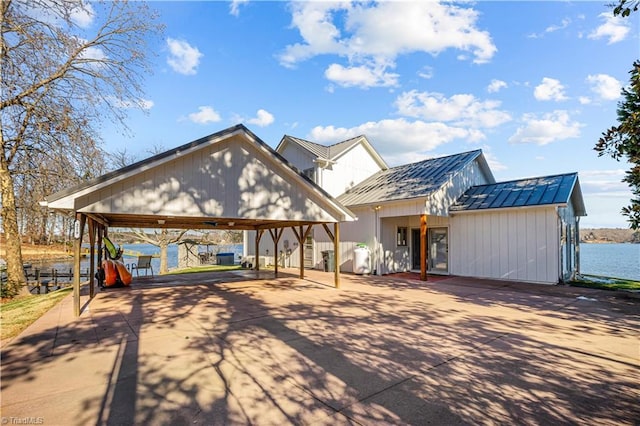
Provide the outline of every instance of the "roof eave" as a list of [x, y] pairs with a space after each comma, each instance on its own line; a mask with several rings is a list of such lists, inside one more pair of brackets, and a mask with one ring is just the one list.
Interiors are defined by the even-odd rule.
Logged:
[[486, 213], [509, 211], [514, 210], [514, 211], [523, 210], [546, 208], [553, 207], [553, 208], [562, 207], [566, 207], [569, 205], [566, 203], [551, 203], [547, 204], [540, 204], [525, 206], [512, 206], [508, 207], [486, 208], [482, 208], [462, 210], [453, 210], [449, 209], [449, 215], [463, 214]]

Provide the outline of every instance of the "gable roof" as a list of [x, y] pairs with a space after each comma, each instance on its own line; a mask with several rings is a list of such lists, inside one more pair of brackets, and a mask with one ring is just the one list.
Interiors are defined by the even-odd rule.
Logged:
[[372, 157], [379, 165], [383, 169], [388, 169], [387, 164], [372, 146], [364, 135], [360, 135], [328, 146], [323, 145], [300, 138], [288, 135], [285, 135], [275, 150], [278, 152], [282, 152], [288, 143], [294, 143], [310, 153], [319, 160], [330, 161], [337, 161], [340, 157], [358, 144], [362, 144]]
[[339, 201], [346, 206], [361, 205], [426, 197], [442, 187], [455, 174], [469, 164], [479, 158], [483, 158], [481, 149], [463, 153], [429, 159], [380, 171], [338, 197]]
[[225, 225], [238, 224], [248, 230], [259, 226], [270, 226], [279, 221], [294, 223], [326, 222], [355, 220], [354, 215], [321, 188], [301, 174], [281, 156], [245, 127], [240, 124], [170, 150], [49, 196], [43, 204], [54, 210], [71, 210], [93, 215], [111, 226], [131, 226], [142, 227], [160, 223], [176, 227], [203, 228], [208, 223], [219, 222], [202, 218], [222, 218]]
[[472, 187], [465, 192], [459, 200], [450, 207], [450, 213], [505, 208], [542, 206], [549, 205], [566, 205], [573, 200], [576, 215], [585, 217], [586, 213], [577, 173], [564, 174], [529, 178]]

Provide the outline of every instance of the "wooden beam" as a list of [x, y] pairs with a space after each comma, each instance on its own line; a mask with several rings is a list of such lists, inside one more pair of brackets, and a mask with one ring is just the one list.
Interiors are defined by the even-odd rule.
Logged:
[[339, 229], [339, 223], [335, 221], [334, 226], [334, 276], [335, 288], [340, 288], [340, 252]]
[[81, 247], [86, 219], [86, 215], [80, 213], [76, 213], [76, 221], [74, 224], [74, 272], [73, 281], [74, 313], [76, 317], [80, 316], [80, 309], [81, 305], [80, 300], [80, 285], [81, 273], [80, 269]]
[[335, 240], [334, 236], [330, 229], [326, 223], [324, 223], [322, 224], [327, 234], [333, 242]]
[[427, 281], [427, 215], [423, 213], [420, 217], [420, 279], [423, 281]]
[[96, 222], [106, 227], [110, 226], [109, 225], [108, 221], [101, 216], [96, 214], [89, 213], [85, 213], [86, 216]]

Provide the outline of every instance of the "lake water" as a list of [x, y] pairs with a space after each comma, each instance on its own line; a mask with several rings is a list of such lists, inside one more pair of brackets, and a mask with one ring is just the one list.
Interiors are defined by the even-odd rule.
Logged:
[[[219, 253], [229, 253], [233, 251], [236, 262], [238, 262], [243, 252], [243, 244], [232, 244], [230, 245], [222, 245], [210, 246], [210, 250]], [[160, 248], [151, 244], [122, 244], [123, 249], [151, 255], [160, 253]], [[32, 262], [32, 266], [44, 269], [49, 269], [54, 268], [60, 271], [65, 270], [70, 270], [73, 266], [72, 261], [67, 262], [53, 263], [42, 263]], [[167, 251], [167, 260], [169, 269], [173, 269], [177, 267], [178, 263], [178, 246], [175, 244], [169, 244]], [[122, 262], [127, 266], [137, 263], [137, 257], [123, 255]], [[152, 265], [154, 273], [158, 273], [160, 269], [160, 261], [159, 257], [152, 258]], [[81, 261], [81, 269], [89, 269], [89, 262], [86, 258]], [[205, 246], [201, 246], [201, 250], [205, 251]]]
[[631, 279], [640, 281], [640, 244], [625, 244], [607, 243], [603, 244], [587, 243], [582, 243], [580, 246], [580, 272], [583, 274], [598, 275], [610, 277]]

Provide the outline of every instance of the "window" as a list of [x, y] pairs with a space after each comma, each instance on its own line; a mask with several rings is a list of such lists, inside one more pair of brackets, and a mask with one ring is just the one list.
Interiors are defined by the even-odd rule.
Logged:
[[407, 227], [398, 227], [397, 230], [397, 246], [407, 246]]
[[303, 171], [303, 175], [315, 182], [315, 168], [311, 167], [304, 170]]

